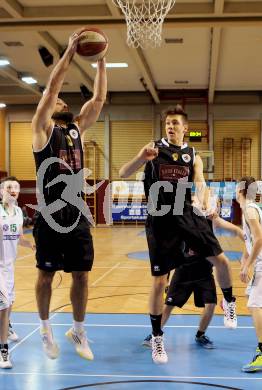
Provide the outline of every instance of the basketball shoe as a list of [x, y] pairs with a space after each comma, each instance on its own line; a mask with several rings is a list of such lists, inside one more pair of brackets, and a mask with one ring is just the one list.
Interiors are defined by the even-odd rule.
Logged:
[[152, 335], [152, 358], [154, 363], [159, 364], [164, 364], [168, 362], [168, 358], [167, 354], [165, 350], [164, 344], [164, 340], [163, 335], [161, 336], [156, 336]]
[[236, 300], [234, 296], [233, 299], [231, 302], [227, 302], [224, 297], [221, 303], [221, 306], [224, 312], [224, 325], [226, 328], [235, 329], [237, 328], [237, 324], [236, 305]]
[[252, 361], [249, 363], [243, 366], [241, 370], [244, 372], [251, 372], [262, 371], [262, 353], [258, 347], [256, 350], [256, 353]]
[[19, 337], [14, 330], [11, 324], [12, 323], [9, 323], [8, 336], [8, 340], [11, 341], [17, 342], [19, 339]]
[[48, 358], [52, 359], [56, 359], [58, 357], [59, 353], [59, 348], [53, 337], [53, 334], [51, 329], [43, 328], [40, 330], [40, 334], [42, 339], [43, 349], [46, 354]]
[[5, 368], [3, 369], [12, 368], [12, 363], [10, 359], [10, 355], [8, 351], [8, 349], [1, 349], [0, 352], [0, 368]]
[[152, 334], [150, 334], [143, 340], [142, 345], [149, 348], [152, 348]]
[[82, 332], [77, 332], [72, 328], [70, 328], [65, 334], [71, 343], [75, 345], [75, 349], [78, 354], [83, 358], [89, 360], [93, 360], [94, 356], [89, 346], [88, 341], [86, 334], [87, 333], [83, 330]]

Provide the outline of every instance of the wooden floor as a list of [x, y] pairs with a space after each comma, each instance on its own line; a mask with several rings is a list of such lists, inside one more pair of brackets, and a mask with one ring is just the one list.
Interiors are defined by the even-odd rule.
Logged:
[[[147, 250], [146, 237], [140, 234], [143, 230], [143, 226], [134, 227], [118, 226], [116, 227], [97, 227], [92, 229], [95, 251], [95, 260], [93, 269], [90, 275], [89, 285], [90, 285], [89, 295], [88, 312], [97, 313], [148, 313], [148, 296], [150, 289], [151, 279], [148, 261], [128, 259], [127, 253]], [[30, 250], [20, 247], [16, 267], [16, 300], [13, 307], [14, 311], [36, 311], [34, 287], [37, 271], [34, 256]], [[50, 309], [54, 311], [64, 305], [64, 311], [72, 311], [69, 302], [70, 273], [57, 272], [53, 285], [53, 296]], [[234, 279], [234, 292], [237, 297], [237, 310], [239, 314], [248, 314], [246, 307], [245, 286], [239, 279], [239, 261], [231, 262]], [[220, 241], [224, 250], [241, 250], [243, 245], [237, 237], [221, 237]], [[177, 313], [198, 313], [202, 311], [194, 307], [192, 297], [182, 310], [176, 309]], [[216, 314], [223, 314], [218, 304]], [[218, 297], [221, 298], [220, 290], [218, 287]]]

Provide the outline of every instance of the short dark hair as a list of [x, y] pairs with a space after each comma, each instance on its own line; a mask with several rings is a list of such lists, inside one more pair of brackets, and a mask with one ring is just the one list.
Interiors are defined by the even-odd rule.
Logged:
[[[240, 192], [241, 193], [242, 193], [245, 198], [255, 199], [256, 195], [258, 191], [258, 186], [256, 181], [254, 177], [250, 176], [245, 176], [243, 177], [242, 177], [239, 183], [241, 185]], [[254, 183], [256, 184], [253, 184]]]
[[0, 182], [1, 184], [7, 181], [15, 181], [19, 183], [18, 179], [14, 176], [8, 176], [3, 178], [2, 178]]
[[167, 116], [172, 115], [178, 115], [182, 116], [184, 123], [188, 123], [188, 116], [186, 112], [184, 111], [183, 107], [179, 104], [178, 104], [174, 107], [169, 107], [164, 111], [163, 111], [162, 115], [162, 119], [165, 120], [166, 120]]

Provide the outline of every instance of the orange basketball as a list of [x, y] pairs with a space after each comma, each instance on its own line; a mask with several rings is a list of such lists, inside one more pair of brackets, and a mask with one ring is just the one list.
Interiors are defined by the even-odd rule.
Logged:
[[86, 29], [80, 36], [77, 47], [77, 53], [82, 56], [88, 61], [93, 62], [98, 60], [104, 57], [108, 48], [108, 40], [106, 35], [100, 29], [91, 27], [91, 28], [87, 27]]

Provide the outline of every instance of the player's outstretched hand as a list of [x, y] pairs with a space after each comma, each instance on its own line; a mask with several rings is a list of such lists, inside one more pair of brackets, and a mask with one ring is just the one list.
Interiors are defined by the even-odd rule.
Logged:
[[206, 210], [206, 217], [211, 220], [213, 220], [219, 217], [217, 210], [213, 208], [209, 208], [211, 209]]
[[67, 50], [71, 53], [69, 54], [74, 54], [76, 51], [77, 46], [78, 42], [79, 39], [81, 34], [85, 31], [85, 28], [83, 28], [76, 30], [71, 36], [70, 34]]
[[155, 145], [153, 141], [150, 142], [150, 143], [146, 145], [140, 150], [139, 155], [140, 158], [146, 161], [150, 161], [157, 157], [158, 155], [158, 148], [155, 148]]

